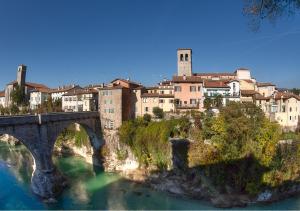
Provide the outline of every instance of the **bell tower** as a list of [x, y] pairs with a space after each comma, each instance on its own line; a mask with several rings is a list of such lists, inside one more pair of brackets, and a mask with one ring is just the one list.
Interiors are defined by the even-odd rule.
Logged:
[[17, 77], [17, 82], [19, 86], [24, 88], [25, 87], [26, 77], [26, 71], [27, 67], [24, 65], [22, 64], [18, 66]]
[[177, 62], [178, 72], [178, 76], [192, 76], [192, 49], [188, 48], [181, 48], [177, 49]]

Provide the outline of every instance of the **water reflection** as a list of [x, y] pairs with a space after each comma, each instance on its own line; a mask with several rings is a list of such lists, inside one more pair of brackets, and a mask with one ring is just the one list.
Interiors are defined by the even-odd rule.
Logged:
[[29, 183], [31, 179], [31, 177], [33, 170], [33, 158], [31, 154], [26, 148], [24, 145], [12, 146], [4, 142], [0, 142], [0, 160], [5, 162], [8, 167], [10, 167], [9, 169], [20, 183]]
[[[30, 181], [32, 170], [32, 164], [33, 160], [30, 153], [24, 146], [13, 147], [5, 143], [0, 143], [0, 209], [73, 209], [103, 209], [107, 210], [114, 209], [128, 209], [132, 210], [137, 209], [141, 210], [146, 209], [166, 209], [170, 210], [189, 209], [215, 209], [206, 202], [187, 199], [177, 198], [164, 193], [154, 191], [141, 185], [126, 181], [115, 174], [104, 173], [102, 170], [86, 163], [83, 158], [75, 157], [54, 157], [54, 162], [61, 172], [66, 175], [69, 180], [70, 187], [66, 189], [55, 204], [45, 204], [31, 193], [30, 188]], [[298, 197], [267, 205], [259, 205], [247, 207], [246, 209], [300, 209], [300, 198]]]

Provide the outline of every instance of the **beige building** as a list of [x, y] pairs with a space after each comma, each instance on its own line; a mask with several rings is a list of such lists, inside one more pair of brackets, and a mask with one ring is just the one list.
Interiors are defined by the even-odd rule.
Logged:
[[262, 109], [271, 120], [276, 121], [280, 124], [285, 131], [294, 131], [297, 127], [299, 119], [300, 113], [300, 97], [291, 93], [288, 93], [278, 92], [273, 95], [275, 96], [265, 97], [260, 94], [256, 97], [256, 104], [262, 108]]
[[123, 79], [116, 79], [106, 86], [99, 88], [99, 108], [102, 127], [106, 129], [116, 129], [120, 127], [123, 121], [129, 120], [135, 117], [136, 100], [137, 102], [135, 91], [140, 89], [141, 85], [132, 81]]
[[274, 95], [274, 94], [276, 90], [276, 86], [274, 84], [270, 83], [258, 83], [257, 81], [256, 85], [258, 93], [265, 97], [268, 97]]

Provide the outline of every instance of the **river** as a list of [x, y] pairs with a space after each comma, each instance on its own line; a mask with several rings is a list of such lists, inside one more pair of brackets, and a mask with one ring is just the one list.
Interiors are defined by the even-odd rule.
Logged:
[[[185, 209], [215, 209], [208, 202], [179, 198], [169, 194], [155, 191], [141, 185], [123, 179], [116, 174], [103, 172], [101, 169], [95, 168], [91, 165], [86, 163], [82, 158], [73, 156], [71, 157], [55, 157], [54, 162], [58, 167], [69, 179], [70, 186], [62, 194], [58, 199], [58, 202], [53, 204], [45, 204], [30, 191], [30, 180], [32, 172], [32, 159], [30, 154], [24, 146], [13, 147], [0, 141], [0, 209], [36, 209], [40, 210], [49, 209], [122, 209], [137, 209], [141, 210], [148, 209], [167, 209], [172, 210]], [[247, 209], [300, 209], [300, 197], [296, 197], [275, 203], [266, 205], [255, 205], [247, 207]]]

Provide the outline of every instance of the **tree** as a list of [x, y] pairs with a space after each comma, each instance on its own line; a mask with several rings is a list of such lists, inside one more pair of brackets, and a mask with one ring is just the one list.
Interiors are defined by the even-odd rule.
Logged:
[[19, 106], [19, 105], [23, 105], [25, 101], [25, 94], [23, 88], [18, 85], [16, 85], [16, 86], [12, 92], [11, 91], [11, 96], [13, 104], [15, 104]]
[[145, 122], [151, 122], [151, 115], [149, 114], [144, 114], [143, 119]]
[[279, 17], [286, 15], [290, 16], [291, 15], [295, 14], [298, 9], [300, 9], [300, 1], [298, 0], [244, 0], [245, 2], [244, 9], [244, 13], [245, 15], [250, 17], [251, 19], [252, 25], [256, 31], [256, 29], [258, 29], [262, 20], [267, 19], [272, 22], [276, 21]]
[[164, 116], [163, 109], [162, 109], [158, 107], [154, 107], [153, 110], [153, 114], [154, 114], [156, 118], [162, 119]]
[[14, 115], [18, 114], [20, 111], [17, 105], [13, 104], [12, 104], [9, 109], [11, 114]]
[[209, 110], [212, 106], [213, 103], [211, 98], [207, 97], [205, 97], [204, 104], [204, 108], [207, 110]]
[[221, 108], [223, 105], [223, 100], [222, 95], [217, 95], [215, 99], [214, 100], [214, 106], [218, 108]]

